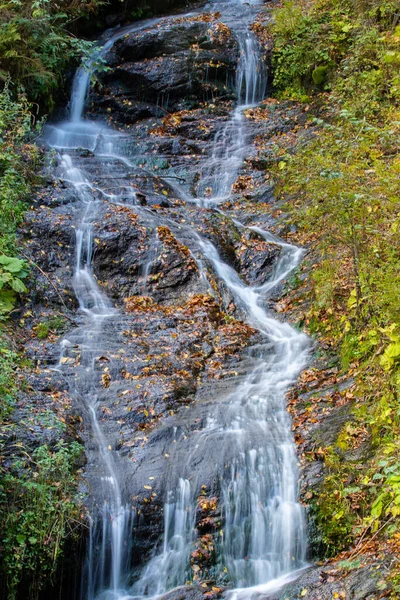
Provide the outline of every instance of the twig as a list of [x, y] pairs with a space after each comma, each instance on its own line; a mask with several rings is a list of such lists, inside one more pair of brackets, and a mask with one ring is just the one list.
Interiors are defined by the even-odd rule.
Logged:
[[366, 543], [360, 546], [361, 543], [365, 534], [368, 530], [370, 526], [366, 529], [358, 544], [353, 553], [349, 556], [349, 560], [354, 557], [358, 555], [364, 547], [365, 545], [369, 543], [376, 538], [379, 533], [392, 521], [393, 521], [395, 517], [393, 514], [375, 533], [370, 539], [368, 539]]
[[[46, 279], [54, 289], [56, 292], [61, 302], [66, 310], [68, 311], [68, 308], [63, 299], [57, 287], [51, 280], [47, 274], [42, 270], [40, 266], [36, 263], [28, 256], [23, 253], [20, 254], [40, 271], [40, 272]], [[75, 321], [70, 317], [67, 315], [63, 315], [72, 322], [75, 323]]]

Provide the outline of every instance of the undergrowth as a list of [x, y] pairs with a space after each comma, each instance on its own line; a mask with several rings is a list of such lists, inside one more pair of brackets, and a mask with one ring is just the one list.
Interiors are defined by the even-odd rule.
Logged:
[[[285, 205], [290, 217], [300, 228], [299, 240], [313, 237], [314, 255], [320, 259], [312, 274], [311, 305], [306, 315], [305, 323], [327, 343], [339, 349], [343, 372], [352, 375], [356, 381], [355, 398], [351, 418], [339, 436], [337, 447], [326, 449], [326, 478], [315, 506], [328, 553], [333, 554], [369, 533], [389, 540], [400, 523], [400, 305], [399, 301], [400, 275], [399, 199], [400, 195], [400, 24], [400, 6], [398, 1], [364, 0], [353, 2], [334, 0], [313, 0], [309, 2], [286, 2], [275, 11], [272, 33], [274, 37], [275, 90], [278, 97], [305, 102], [311, 119], [294, 152], [286, 152], [276, 172], [281, 197], [292, 199]], [[340, 457], [340, 446], [344, 451], [357, 448], [361, 433], [368, 455], [349, 464]]]
[[12, 464], [2, 478], [0, 486], [0, 505], [2, 521], [3, 570], [6, 580], [9, 600], [15, 599], [20, 580], [29, 581], [29, 596], [35, 598], [42, 589], [49, 585], [56, 570], [66, 536], [71, 534], [80, 524], [78, 508], [75, 498], [76, 492], [76, 470], [82, 454], [82, 446], [76, 442], [66, 443], [61, 440], [54, 448], [43, 444], [30, 453], [25, 449], [18, 448], [18, 458], [14, 458]]

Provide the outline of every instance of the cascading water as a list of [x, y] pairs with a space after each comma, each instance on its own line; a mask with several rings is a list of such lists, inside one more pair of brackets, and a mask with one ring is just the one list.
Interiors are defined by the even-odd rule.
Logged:
[[195, 507], [192, 496], [190, 481], [180, 478], [176, 492], [170, 491], [164, 509], [164, 540], [161, 553], [157, 554], [146, 567], [139, 581], [135, 583], [130, 591], [136, 596], [157, 596], [185, 582], [190, 576], [188, 568], [192, 542], [194, 538], [194, 527]]
[[236, 89], [238, 104], [224, 127], [215, 134], [212, 155], [203, 168], [197, 191], [198, 198], [203, 198], [202, 204], [209, 206], [214, 206], [227, 200], [231, 194], [231, 188], [248, 150], [244, 114], [244, 110], [261, 102], [265, 96], [267, 85], [267, 73], [259, 44], [254, 35], [251, 34], [247, 28], [238, 27], [238, 23], [232, 22], [235, 17], [235, 11], [231, 14], [232, 4], [221, 4], [217, 7], [223, 10], [229, 24], [233, 29], [238, 40], [240, 55], [236, 78]]
[[[269, 280], [260, 287], [246, 286], [233, 268], [223, 262], [214, 246], [193, 229], [191, 249], [199, 267], [207, 265], [224, 284], [251, 326], [259, 330], [265, 342], [254, 349], [253, 368], [221, 408], [215, 407], [201, 436], [204, 446], [217, 439], [221, 456], [233, 448], [235, 458], [216, 475], [220, 481], [224, 522], [223, 533], [218, 550], [220, 567], [226, 567], [233, 586], [237, 588], [266, 585], [305, 566], [306, 538], [303, 512], [297, 500], [297, 465], [289, 418], [285, 408], [285, 393], [307, 360], [308, 344], [305, 336], [268, 315], [263, 306], [266, 296], [300, 262], [302, 251], [255, 227], [254, 232], [281, 245], [281, 255]], [[68, 150], [83, 147], [93, 151], [98, 160], [106, 161], [111, 157], [126, 169], [132, 166], [127, 157], [115, 151], [122, 134], [100, 123], [84, 120], [83, 113], [95, 59], [110, 48], [121, 35], [155, 24], [155, 20], [114, 32], [93, 60], [89, 70], [80, 69], [76, 75], [72, 95], [70, 121], [48, 126], [46, 132], [47, 144], [63, 152], [59, 176], [72, 186], [82, 206], [81, 218], [76, 230], [76, 255], [73, 284], [83, 321], [81, 325], [63, 340], [59, 368], [63, 373], [72, 354], [80, 354], [80, 371], [73, 384], [73, 392], [87, 413], [97, 454], [98, 475], [101, 482], [103, 503], [93, 515], [87, 559], [86, 584], [83, 596], [88, 600], [100, 597], [105, 600], [157, 595], [186, 582], [191, 575], [188, 569], [192, 545], [195, 538], [196, 478], [186, 479], [184, 465], [175, 465], [176, 470], [183, 469], [176, 489], [171, 485], [164, 508], [164, 542], [144, 568], [141, 576], [128, 591], [129, 554], [133, 514], [123, 493], [118, 475], [118, 454], [115, 450], [115, 440], [108, 439], [99, 419], [98, 382], [96, 375], [96, 359], [101, 353], [105, 329], [120, 317], [118, 312], [100, 288], [92, 271], [93, 237], [92, 231], [99, 203], [104, 201], [137, 204], [131, 187], [116, 195], [94, 185], [89, 176], [74, 166]], [[177, 190], [185, 201], [211, 207], [228, 198], [248, 148], [243, 110], [263, 100], [266, 88], [266, 73], [259, 47], [249, 28], [252, 10], [239, 4], [221, 2], [210, 6], [218, 9], [237, 37], [240, 53], [236, 84], [239, 102], [226, 124], [215, 134], [213, 151], [203, 168], [195, 197], [177, 186]], [[144, 286], [150, 271], [151, 255], [144, 271]], [[238, 17], [239, 7], [245, 18]]]
[[306, 541], [302, 510], [297, 501], [297, 475], [296, 458], [290, 434], [290, 423], [285, 409], [284, 394], [291, 382], [303, 365], [306, 357], [307, 343], [304, 336], [294, 331], [289, 325], [280, 323], [268, 316], [261, 304], [266, 290], [271, 289], [298, 263], [300, 251], [292, 247], [287, 248], [288, 256], [284, 253], [274, 279], [257, 290], [245, 286], [232, 268], [222, 262], [213, 246], [207, 242], [202, 242], [204, 254], [213, 262], [216, 271], [233, 293], [237, 302], [245, 310], [249, 323], [265, 335], [266, 345], [258, 349], [258, 359], [254, 368], [245, 381], [232, 396], [229, 411], [225, 418], [224, 434], [226, 438], [234, 436], [238, 449], [237, 456], [230, 469], [230, 477], [223, 477], [221, 483], [225, 512], [225, 522], [222, 553], [231, 578], [237, 587], [251, 587], [273, 580], [305, 565]]
[[[63, 177], [73, 185], [77, 196], [82, 204], [82, 215], [80, 223], [76, 230], [76, 256], [73, 280], [73, 286], [80, 310], [87, 316], [84, 324], [62, 340], [62, 350], [58, 367], [63, 373], [63, 365], [67, 364], [72, 354], [79, 348], [80, 371], [74, 381], [72, 391], [86, 410], [88, 415], [101, 462], [101, 484], [103, 492], [104, 504], [100, 508], [101, 520], [91, 524], [90, 548], [88, 555], [88, 577], [87, 599], [92, 600], [99, 590], [109, 587], [113, 592], [113, 597], [117, 597], [118, 591], [121, 587], [122, 567], [127, 553], [132, 512], [123, 504], [116, 466], [113, 454], [99, 422], [98, 394], [95, 364], [96, 356], [101, 350], [103, 326], [106, 321], [110, 322], [117, 314], [110, 301], [100, 290], [92, 271], [93, 240], [92, 224], [96, 216], [96, 209], [99, 202], [93, 195], [90, 184], [80, 169], [74, 167], [70, 156], [66, 154], [62, 156], [61, 171]], [[100, 554], [95, 556], [95, 546], [99, 543], [101, 548]]]

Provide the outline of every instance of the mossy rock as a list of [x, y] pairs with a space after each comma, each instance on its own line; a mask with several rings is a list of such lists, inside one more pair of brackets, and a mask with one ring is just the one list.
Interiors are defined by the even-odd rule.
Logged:
[[325, 84], [327, 79], [328, 70], [329, 70], [328, 66], [318, 66], [313, 70], [312, 74], [312, 78], [315, 85], [321, 86]]

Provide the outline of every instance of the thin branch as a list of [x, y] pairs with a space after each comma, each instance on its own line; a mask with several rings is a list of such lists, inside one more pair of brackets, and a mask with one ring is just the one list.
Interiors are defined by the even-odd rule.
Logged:
[[[57, 294], [62, 304], [67, 311], [69, 310], [63, 299], [59, 290], [56, 285], [52, 282], [49, 276], [42, 270], [40, 266], [36, 263], [28, 256], [23, 253], [20, 254], [30, 263], [37, 268], [42, 275], [43, 275], [53, 288]], [[75, 323], [75, 322], [72, 318], [65, 314], [64, 316], [72, 322]]]

